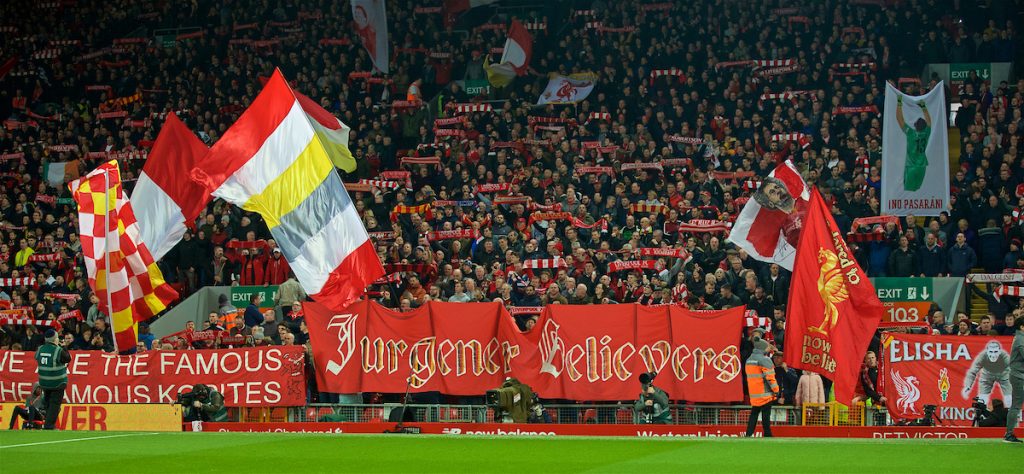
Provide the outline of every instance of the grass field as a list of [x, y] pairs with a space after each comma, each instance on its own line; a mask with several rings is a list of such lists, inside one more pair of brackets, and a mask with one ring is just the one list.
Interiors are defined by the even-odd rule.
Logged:
[[6, 474], [28, 472], [178, 473], [215, 472], [277, 473], [290, 472], [485, 472], [537, 473], [558, 472], [776, 472], [797, 473], [869, 472], [928, 473], [948, 472], [969, 473], [1024, 472], [1024, 447], [994, 440], [858, 440], [761, 438], [696, 440], [678, 439], [460, 437], [429, 435], [364, 435], [221, 433], [14, 432], [0, 432], [0, 472]]

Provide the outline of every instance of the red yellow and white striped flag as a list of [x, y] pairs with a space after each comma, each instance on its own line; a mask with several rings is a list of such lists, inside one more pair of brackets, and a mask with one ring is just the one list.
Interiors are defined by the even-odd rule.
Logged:
[[98, 297], [101, 311], [111, 317], [110, 325], [114, 333], [115, 351], [125, 351], [135, 347], [137, 339], [135, 327], [137, 322], [143, 321], [163, 311], [179, 294], [164, 281], [162, 274], [142, 240], [133, 210], [122, 188], [118, 164], [115, 160], [103, 164], [84, 177], [72, 182], [69, 186], [75, 200], [78, 204], [80, 237], [90, 286]]
[[279, 71], [275, 72], [251, 105], [193, 169], [191, 176], [214, 196], [261, 215], [304, 290], [317, 301], [339, 311], [360, 297], [367, 286], [384, 274], [384, 270], [355, 206], [330, 159], [331, 152], [304, 108]]

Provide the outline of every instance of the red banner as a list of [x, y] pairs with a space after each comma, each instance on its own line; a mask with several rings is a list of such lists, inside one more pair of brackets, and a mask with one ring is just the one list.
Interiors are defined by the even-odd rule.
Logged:
[[789, 296], [791, 306], [786, 326], [785, 362], [792, 367], [816, 372], [835, 381], [836, 400], [848, 404], [854, 397], [860, 365], [884, 311], [873, 286], [847, 246], [835, 221], [817, 190], [813, 188], [798, 246]]
[[[306, 386], [304, 374], [304, 350], [302, 346], [277, 346], [262, 348], [246, 348], [225, 350], [159, 351], [123, 356], [95, 351], [71, 351], [72, 361], [68, 366], [69, 382], [64, 400], [69, 403], [172, 403], [180, 391], [198, 383], [215, 386], [224, 396], [225, 406], [303, 406], [306, 402]], [[0, 402], [23, 402], [33, 383], [37, 382], [36, 362], [31, 352], [13, 351], [0, 351]]]
[[883, 339], [882, 368], [879, 372], [878, 382], [891, 416], [897, 419], [913, 419], [923, 417], [925, 405], [936, 405], [935, 413], [945, 426], [971, 426], [974, 418], [973, 398], [978, 396], [987, 402], [991, 399], [1000, 399], [1009, 404], [1009, 366], [1012, 337], [972, 336], [944, 336], [886, 333]]
[[636, 378], [643, 372], [659, 371], [655, 384], [667, 391], [672, 399], [700, 402], [742, 401], [741, 362], [738, 348], [743, 320], [743, 307], [698, 314], [677, 306], [646, 307], [634, 304], [573, 306], [556, 304], [544, 308], [533, 330], [522, 334], [511, 317], [500, 303], [429, 303], [404, 314], [364, 300], [341, 312], [333, 312], [313, 302], [304, 307], [313, 345], [318, 385], [324, 391], [343, 393], [370, 392], [403, 392], [410, 377], [412, 392], [437, 391], [452, 395], [479, 395], [500, 385], [506, 377], [514, 377], [531, 386], [541, 397], [586, 400], [630, 400], [636, 398], [640, 386]]

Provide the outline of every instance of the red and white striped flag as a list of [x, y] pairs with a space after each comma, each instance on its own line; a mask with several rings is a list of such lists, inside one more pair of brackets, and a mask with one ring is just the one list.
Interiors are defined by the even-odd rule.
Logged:
[[998, 302], [1002, 296], [1018, 297], [1016, 298], [1024, 297], [1024, 286], [1016, 286], [1000, 285], [993, 293], [993, 295]]
[[810, 137], [805, 134], [801, 133], [785, 133], [781, 134], [776, 134], [772, 135], [772, 141], [794, 141], [798, 143], [801, 148], [806, 148], [810, 146], [811, 142]]
[[672, 290], [672, 301], [679, 303], [685, 303], [687, 300], [689, 295], [687, 286], [681, 282], [675, 286]]
[[660, 77], [667, 76], [675, 76], [679, 78], [678, 81], [681, 83], [686, 81], [685, 73], [682, 69], [673, 67], [674, 68], [662, 69], [656, 69], [651, 71], [650, 76], [652, 80]]
[[0, 278], [0, 287], [28, 286], [36, 284], [36, 280], [31, 277], [20, 277], [18, 278]]
[[462, 103], [454, 105], [454, 109], [456, 113], [486, 112], [492, 112], [493, 108], [491, 104], [469, 104]]
[[567, 266], [566, 262], [560, 257], [553, 257], [555, 258], [539, 259], [528, 259], [523, 261], [523, 269], [539, 269], [562, 268], [566, 268]]
[[796, 59], [784, 59], [780, 60], [756, 60], [752, 61], [753, 65], [760, 68], [773, 67], [777, 67], [792, 66], [797, 64]]

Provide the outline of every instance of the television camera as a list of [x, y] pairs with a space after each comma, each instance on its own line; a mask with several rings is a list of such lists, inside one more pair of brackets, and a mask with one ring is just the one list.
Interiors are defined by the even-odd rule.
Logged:
[[543, 408], [540, 404], [536, 395], [529, 386], [520, 382], [514, 378], [508, 378], [499, 388], [486, 391], [485, 400], [487, 406], [494, 410], [494, 419], [506, 423], [526, 423], [537, 418], [538, 414], [543, 412]]

